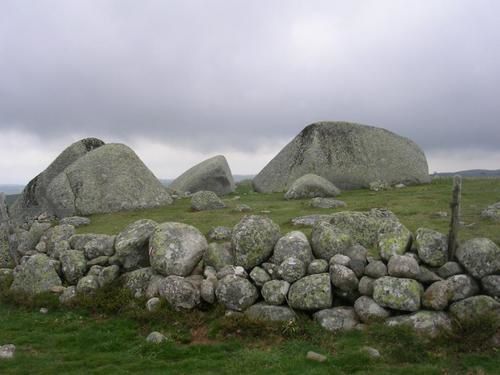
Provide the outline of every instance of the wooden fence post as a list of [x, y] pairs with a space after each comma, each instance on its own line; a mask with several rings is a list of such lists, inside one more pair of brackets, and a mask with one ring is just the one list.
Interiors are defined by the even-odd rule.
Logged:
[[461, 199], [462, 179], [460, 175], [455, 175], [453, 181], [452, 200], [450, 204], [451, 212], [451, 217], [449, 234], [448, 239], [448, 260], [452, 262], [455, 258], [455, 254], [458, 244], [458, 233], [460, 225], [460, 211]]

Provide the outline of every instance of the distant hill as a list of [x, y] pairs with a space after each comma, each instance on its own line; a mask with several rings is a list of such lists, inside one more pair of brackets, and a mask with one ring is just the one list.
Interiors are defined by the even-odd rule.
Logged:
[[13, 194], [17, 194], [21, 193], [24, 188], [24, 185], [12, 184], [0, 184], [0, 192], [4, 192], [6, 195]]
[[500, 170], [490, 170], [475, 169], [471, 170], [467, 170], [455, 172], [439, 172], [432, 174], [432, 177], [451, 177], [455, 175], [460, 175], [463, 177], [483, 177], [496, 178], [496, 177], [500, 178]]

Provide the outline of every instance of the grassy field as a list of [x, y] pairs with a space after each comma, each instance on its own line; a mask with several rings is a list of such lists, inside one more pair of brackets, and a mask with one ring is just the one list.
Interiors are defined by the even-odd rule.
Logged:
[[[202, 306], [201, 311], [175, 312], [165, 305], [159, 312], [151, 313], [144, 309], [145, 301], [132, 299], [122, 290], [108, 287], [91, 299], [81, 299], [72, 309], [58, 308], [53, 296], [42, 296], [35, 301], [19, 298], [15, 300], [7, 293], [0, 293], [0, 345], [10, 343], [17, 345], [16, 359], [0, 361], [0, 374], [108, 374], [112, 373], [213, 374], [499, 374], [500, 352], [488, 345], [486, 337], [492, 333], [490, 325], [481, 323], [449, 336], [430, 341], [414, 335], [406, 329], [371, 326], [364, 332], [358, 331], [335, 335], [321, 329], [306, 316], [300, 316], [296, 324], [266, 324], [225, 317], [221, 307]], [[283, 233], [292, 230], [290, 219], [296, 216], [334, 211], [309, 208], [308, 201], [284, 201], [281, 194], [260, 195], [242, 189], [225, 199], [229, 209], [212, 212], [190, 212], [188, 199], [178, 201], [172, 206], [159, 209], [93, 216], [91, 225], [78, 230], [82, 232], [117, 233], [129, 223], [142, 218], [150, 218], [159, 222], [176, 221], [192, 224], [205, 233], [216, 225], [235, 225], [244, 214], [232, 211], [232, 207], [242, 203], [251, 206], [255, 212], [271, 211], [268, 215], [280, 225]], [[412, 230], [422, 226], [447, 232], [448, 219], [434, 216], [436, 211], [447, 211], [451, 192], [451, 181], [443, 178], [428, 185], [375, 193], [365, 190], [346, 192], [341, 196], [351, 210], [366, 210], [376, 207], [388, 207]], [[486, 206], [500, 200], [500, 180], [465, 180], [463, 188], [463, 221], [473, 225], [462, 228], [460, 235], [462, 240], [477, 236], [487, 236], [500, 245], [500, 225], [480, 220], [479, 213]], [[154, 329], [169, 337], [168, 343], [157, 345], [146, 343], [145, 338]], [[323, 364], [304, 359], [309, 349], [324, 354], [328, 359]], [[364, 345], [379, 349], [381, 357], [373, 360], [363, 350]], [[49, 307], [49, 314], [38, 313], [40, 306]]]
[[[436, 216], [437, 211], [449, 211], [449, 204], [451, 197], [452, 179], [436, 179], [430, 184], [378, 192], [374, 192], [364, 189], [344, 192], [338, 197], [347, 203], [347, 207], [334, 210], [311, 208], [308, 199], [286, 201], [281, 193], [269, 194], [258, 194], [241, 187], [234, 193], [224, 198], [227, 209], [211, 211], [197, 212], [190, 211], [190, 199], [182, 199], [167, 207], [138, 211], [95, 215], [91, 217], [91, 225], [79, 228], [79, 233], [95, 233], [116, 234], [128, 224], [143, 218], [148, 218], [159, 222], [174, 221], [187, 223], [193, 225], [206, 234], [212, 228], [219, 225], [233, 226], [246, 214], [232, 210], [238, 205], [245, 204], [253, 209], [252, 214], [258, 214], [262, 211], [280, 225], [283, 234], [292, 230], [301, 229], [308, 235], [311, 228], [298, 228], [293, 226], [290, 221], [294, 217], [312, 214], [326, 214], [348, 209], [359, 211], [368, 210], [372, 208], [387, 208], [393, 211], [412, 232], [421, 227], [426, 227], [447, 233], [449, 225], [449, 218]], [[460, 235], [463, 240], [479, 236], [487, 236], [500, 245], [500, 232], [499, 224], [479, 219], [480, 212], [487, 206], [500, 200], [500, 179], [465, 179], [463, 183], [462, 204], [462, 217], [466, 225], [461, 231]]]

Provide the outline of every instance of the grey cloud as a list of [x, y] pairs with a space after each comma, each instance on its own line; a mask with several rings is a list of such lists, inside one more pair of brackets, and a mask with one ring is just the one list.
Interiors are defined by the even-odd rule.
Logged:
[[500, 143], [500, 71], [500, 28], [497, 21], [500, 3], [494, 0], [391, 1], [34, 1], [9, 0], [0, 3], [0, 130], [21, 129], [48, 138], [76, 133], [128, 139], [139, 136], [208, 151], [226, 148], [252, 150], [274, 139], [291, 138], [307, 124], [319, 120], [347, 120], [380, 126], [412, 138], [426, 150], [467, 147], [497, 150]]

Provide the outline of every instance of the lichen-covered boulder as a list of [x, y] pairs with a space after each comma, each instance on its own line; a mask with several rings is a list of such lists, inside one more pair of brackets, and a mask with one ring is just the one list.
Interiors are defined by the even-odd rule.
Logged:
[[44, 254], [37, 254], [30, 257], [15, 268], [13, 275], [13, 281], [10, 288], [12, 292], [19, 292], [31, 295], [35, 295], [50, 291], [52, 287], [62, 285], [61, 280], [55, 268], [50, 259]]
[[373, 294], [374, 281], [376, 281], [372, 278], [367, 276], [363, 276], [359, 281], [358, 288], [359, 293], [362, 295], [368, 296], [372, 296]]
[[419, 265], [419, 267], [420, 271], [418, 275], [415, 279], [422, 283], [423, 284], [427, 285], [442, 280], [442, 278], [432, 271], [427, 267], [423, 265]]
[[372, 298], [365, 296], [361, 296], [355, 301], [354, 305], [354, 309], [357, 315], [362, 322], [367, 323], [375, 322], [379, 322], [384, 320], [390, 316], [390, 312], [381, 306], [376, 303]]
[[303, 277], [306, 273], [306, 264], [301, 260], [297, 258], [293, 257], [289, 257], [284, 260], [278, 267], [278, 276], [287, 282], [292, 283], [298, 280]]
[[405, 184], [430, 182], [425, 155], [417, 145], [408, 139], [399, 136], [384, 129], [345, 122], [320, 122], [308, 126], [271, 160], [261, 172], [252, 181], [257, 192], [277, 192], [284, 191], [296, 179], [311, 171], [333, 183], [341, 189], [350, 189], [362, 187], [367, 187], [370, 182], [377, 180], [383, 180], [390, 184], [404, 183]]
[[99, 287], [98, 277], [94, 275], [87, 275], [78, 280], [78, 282], [76, 286], [76, 292], [79, 294], [91, 294], [95, 293], [100, 286]]
[[48, 188], [51, 182], [69, 166], [86, 154], [104, 145], [104, 142], [95, 138], [86, 138], [72, 144], [63, 151], [45, 170], [30, 181], [23, 191], [20, 197], [17, 199], [9, 210], [12, 217], [20, 220], [27, 216], [35, 216], [47, 211], [49, 215], [54, 214], [52, 204], [47, 193]]
[[195, 211], [201, 211], [210, 210], [221, 209], [226, 207], [224, 203], [217, 195], [217, 194], [211, 191], [198, 191], [192, 195], [191, 202], [191, 209]]
[[63, 241], [69, 241], [71, 237], [75, 234], [75, 228], [70, 225], [65, 224], [61, 225], [57, 225], [47, 230], [45, 234], [46, 240], [47, 255], [52, 258], [58, 259], [59, 255], [58, 251], [58, 244]]
[[67, 250], [60, 253], [59, 258], [61, 265], [63, 274], [66, 281], [71, 285], [76, 285], [79, 279], [85, 275], [87, 268], [87, 263], [84, 255], [81, 251], [75, 250]]
[[309, 263], [307, 270], [307, 274], [311, 275], [316, 274], [318, 274], [328, 272], [329, 266], [329, 262], [323, 259], [315, 259]]
[[443, 310], [447, 307], [452, 296], [452, 292], [450, 288], [450, 283], [445, 280], [441, 281], [438, 281], [430, 285], [425, 291], [422, 297], [422, 304], [425, 308], [433, 310]]
[[271, 280], [271, 276], [264, 269], [260, 267], [254, 267], [250, 273], [249, 275], [252, 280], [257, 286], [261, 287], [267, 282]]
[[183, 223], [167, 222], [157, 226], [150, 239], [150, 249], [149, 253], [151, 266], [156, 272], [165, 276], [175, 275], [180, 276], [188, 276], [199, 262], [202, 258], [208, 246], [206, 239], [199, 230], [192, 226]]
[[407, 325], [413, 328], [414, 331], [420, 334], [431, 338], [435, 338], [441, 334], [452, 330], [452, 325], [450, 317], [445, 312], [439, 311], [426, 311], [422, 310], [409, 315], [402, 315], [386, 319], [386, 324], [390, 326]]
[[268, 304], [273, 305], [281, 305], [285, 303], [286, 299], [290, 286], [289, 282], [282, 280], [272, 280], [267, 282], [262, 286], [261, 293], [264, 299]]
[[374, 284], [373, 299], [381, 306], [403, 311], [416, 311], [420, 308], [421, 300], [421, 296], [423, 292], [423, 288], [421, 284], [415, 280], [411, 279], [390, 277], [391, 276], [385, 276], [375, 280]]
[[455, 275], [451, 277], [446, 280], [448, 284], [450, 291], [450, 301], [454, 302], [460, 300], [473, 296], [479, 292], [479, 286], [477, 282], [469, 275], [462, 274], [460, 275]]
[[201, 301], [200, 290], [189, 280], [183, 277], [171, 275], [163, 279], [163, 280], [160, 284], [158, 289], [160, 296], [164, 297], [170, 305], [177, 309], [192, 309], [198, 305]]
[[64, 289], [64, 290], [59, 297], [59, 301], [62, 305], [66, 305], [70, 303], [77, 297], [77, 293], [76, 286], [70, 286]]
[[222, 269], [223, 267], [235, 264], [235, 259], [234, 252], [232, 246], [230, 242], [218, 243], [213, 242], [209, 244], [207, 249], [204, 254], [203, 258], [205, 265], [214, 267], [218, 271]]
[[256, 302], [259, 296], [257, 288], [248, 280], [234, 275], [229, 275], [219, 280], [215, 293], [218, 301], [224, 305], [227, 309], [239, 311], [243, 311], [245, 310]]
[[491, 317], [497, 319], [497, 323], [500, 324], [500, 303], [491, 297], [483, 295], [478, 295], [461, 300], [452, 304], [449, 310], [452, 317], [456, 319], [461, 323], [468, 323]]
[[120, 278], [120, 279], [124, 287], [130, 291], [133, 296], [139, 298], [145, 295], [149, 285], [151, 279], [153, 275], [153, 271], [151, 267], [147, 267], [124, 273]]
[[419, 276], [420, 272], [420, 268], [418, 262], [413, 258], [409, 256], [394, 255], [389, 259], [388, 266], [388, 274], [393, 277], [410, 278], [415, 279]]
[[319, 222], [313, 227], [311, 241], [312, 249], [315, 257], [328, 260], [336, 254], [343, 254], [346, 250], [352, 246], [353, 242], [352, 238], [349, 233], [338, 228], [326, 222]]
[[352, 240], [367, 248], [377, 248], [383, 260], [388, 260], [393, 254], [402, 255], [407, 251], [410, 245], [412, 235], [410, 231], [405, 227], [391, 211], [384, 209], [373, 209], [368, 212], [344, 211], [332, 214], [331, 216], [330, 223], [339, 229], [350, 234]]
[[379, 251], [381, 258], [387, 261], [394, 255], [403, 255], [409, 248], [411, 242], [412, 236], [411, 232], [403, 225], [398, 223], [389, 227], [383, 228], [379, 234], [377, 243]]
[[229, 166], [224, 156], [218, 155], [202, 162], [194, 166], [175, 179], [169, 186], [169, 188], [175, 191], [188, 192], [194, 193], [199, 191], [206, 190], [214, 192], [219, 195], [229, 194], [235, 190], [235, 183]]
[[481, 218], [486, 219], [497, 222], [500, 222], [500, 201], [489, 206], [481, 212]]
[[452, 261], [448, 261], [450, 262], [447, 262], [443, 265], [436, 271], [437, 275], [444, 279], [446, 279], [452, 276], [459, 274], [463, 274], [464, 272], [463, 268], [462, 267], [459, 263]]
[[201, 282], [200, 289], [200, 293], [202, 300], [210, 304], [214, 303], [216, 299], [215, 293], [215, 289], [216, 279], [215, 280], [209, 279], [205, 279]]
[[334, 184], [322, 177], [314, 174], [305, 174], [292, 183], [284, 196], [285, 199], [296, 199], [320, 197], [334, 197], [340, 194], [340, 191]]
[[226, 240], [230, 240], [231, 238], [232, 232], [232, 228], [222, 226], [218, 226], [213, 228], [208, 232], [207, 236], [209, 240], [219, 241]]
[[23, 255], [30, 251], [34, 250], [44, 234], [51, 227], [51, 223], [46, 222], [42, 222], [34, 221], [28, 231], [19, 229], [19, 227], [16, 231], [17, 251], [18, 254]]
[[115, 236], [109, 235], [99, 234], [95, 234], [93, 238], [86, 242], [83, 248], [84, 253], [86, 258], [90, 260], [102, 256], [110, 256], [114, 254], [114, 250]]
[[119, 277], [120, 273], [120, 268], [116, 265], [110, 265], [112, 266], [103, 267], [98, 276], [97, 275], [99, 287], [102, 287], [112, 283], [114, 281]]
[[217, 271], [216, 276], [217, 279], [220, 280], [224, 278], [229, 275], [232, 275], [246, 279], [248, 279], [249, 275], [248, 274], [243, 267], [240, 266], [228, 265]]
[[332, 264], [330, 267], [330, 276], [332, 284], [337, 288], [343, 291], [357, 291], [358, 287], [359, 281], [354, 272], [349, 268], [340, 264]]
[[161, 183], [130, 148], [121, 144], [106, 144], [87, 153], [68, 166], [50, 182], [47, 188], [46, 195], [52, 210], [59, 217], [78, 215], [86, 216], [91, 214], [150, 208], [171, 204], [173, 200], [165, 188]]
[[154, 220], [143, 219], [135, 222], [129, 225], [116, 236], [115, 243], [115, 257], [117, 260], [126, 271], [148, 266], [149, 264], [149, 239], [158, 225]]
[[456, 255], [457, 259], [472, 276], [478, 279], [488, 275], [500, 273], [500, 248], [492, 241], [486, 238], [474, 238], [460, 245], [456, 251]]
[[493, 297], [500, 297], [500, 275], [489, 275], [481, 279], [481, 283], [486, 294]]
[[243, 267], [248, 270], [262, 263], [270, 257], [276, 244], [280, 237], [280, 227], [267, 217], [255, 215], [246, 216], [234, 227], [232, 237], [232, 243], [235, 255], [235, 264]]
[[377, 279], [379, 278], [387, 275], [387, 267], [383, 262], [378, 260], [374, 260], [374, 261], [368, 263], [368, 264], [365, 268], [365, 275], [366, 275], [372, 278]]
[[295, 226], [301, 226], [312, 227], [318, 223], [324, 221], [329, 222], [333, 216], [331, 215], [313, 214], [314, 215], [308, 215], [296, 217], [291, 219], [291, 223]]
[[301, 310], [316, 310], [325, 309], [331, 307], [333, 298], [332, 295], [332, 288], [328, 272], [323, 274], [309, 275], [297, 281], [289, 287], [288, 300], [290, 307]]
[[447, 261], [448, 253], [447, 254], [448, 246], [448, 241], [447, 236], [434, 230], [425, 228], [419, 228], [416, 232], [415, 243], [418, 253], [419, 258], [425, 263], [433, 267], [439, 267], [444, 265]]
[[270, 305], [263, 303], [258, 303], [251, 306], [245, 310], [245, 315], [249, 318], [255, 320], [269, 321], [278, 322], [283, 322], [294, 321], [296, 318], [295, 314], [289, 307], [283, 306]]
[[274, 248], [274, 252], [273, 257], [275, 263], [279, 264], [287, 258], [292, 257], [299, 259], [307, 265], [312, 261], [313, 257], [312, 250], [308, 240], [304, 233], [300, 231], [293, 231], [288, 233], [279, 239]]
[[74, 226], [75, 228], [81, 226], [88, 225], [92, 222], [91, 221], [90, 219], [86, 217], [76, 216], [69, 216], [71, 217], [66, 217], [60, 220], [59, 224], [66, 224]]
[[332, 332], [345, 331], [350, 330], [354, 328], [360, 323], [358, 318], [353, 307], [336, 307], [334, 308], [321, 310], [313, 314], [313, 318], [325, 329]]
[[311, 199], [310, 206], [314, 208], [334, 209], [344, 207], [348, 205], [343, 201], [332, 198], [317, 197]]

